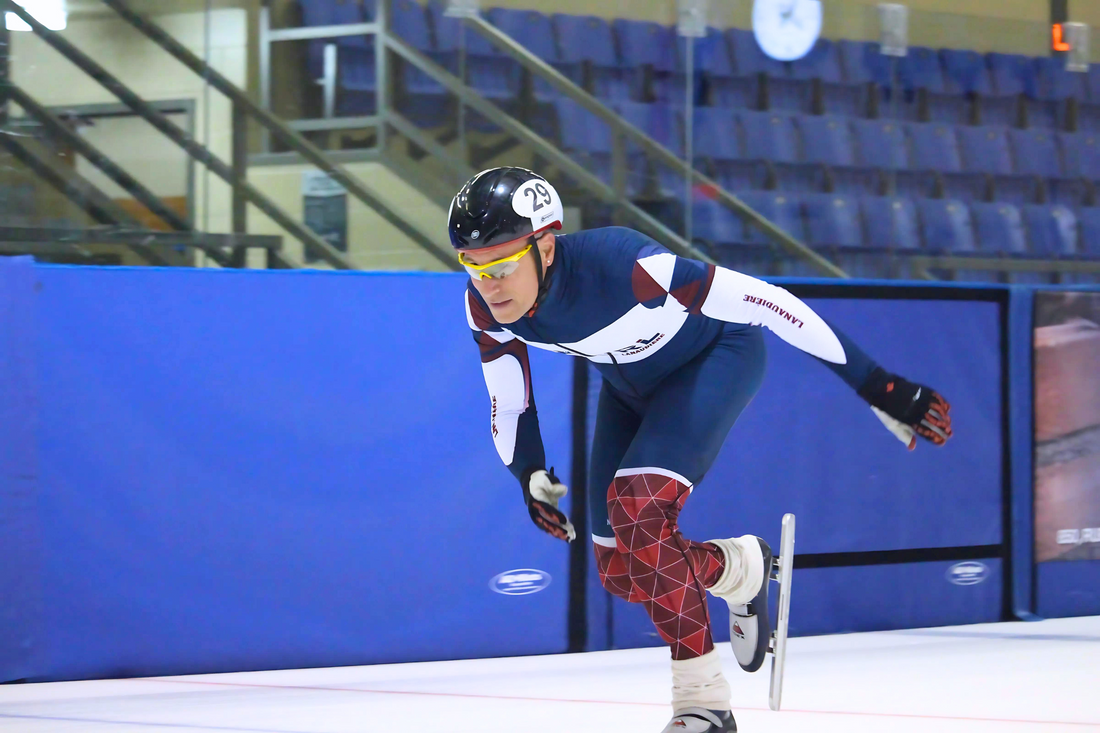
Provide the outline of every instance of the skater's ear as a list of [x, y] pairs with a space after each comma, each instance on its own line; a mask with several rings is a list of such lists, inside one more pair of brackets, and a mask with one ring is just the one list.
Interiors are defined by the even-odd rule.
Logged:
[[550, 266], [554, 260], [555, 252], [555, 235], [548, 230], [539, 235], [536, 241], [544, 269]]

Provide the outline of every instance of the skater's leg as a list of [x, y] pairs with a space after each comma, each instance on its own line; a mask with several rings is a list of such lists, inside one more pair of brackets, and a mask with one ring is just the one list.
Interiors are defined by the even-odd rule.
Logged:
[[619, 551], [625, 555], [634, 600], [643, 602], [661, 637], [671, 645], [673, 660], [687, 660], [705, 655], [713, 650], [705, 591], [725, 573], [726, 554], [713, 544], [694, 542], [683, 537], [677, 526], [678, 515], [695, 483], [700, 480], [712, 464], [732, 426], [761, 384], [765, 359], [763, 336], [758, 328], [731, 329], [708, 350], [667, 378], [649, 400], [646, 412], [607, 494], [608, 508]]
[[632, 600], [630, 579], [626, 567], [625, 556], [617, 551], [615, 539], [607, 513], [607, 491], [624, 455], [629, 447], [641, 422], [641, 417], [618, 397], [605, 381], [601, 389], [596, 415], [595, 430], [588, 477], [588, 508], [596, 565], [602, 585], [612, 594], [628, 601]]

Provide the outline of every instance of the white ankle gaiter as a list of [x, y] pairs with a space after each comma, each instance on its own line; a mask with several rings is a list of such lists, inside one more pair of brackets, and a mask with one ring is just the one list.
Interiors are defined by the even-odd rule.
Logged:
[[731, 694], [729, 686], [723, 674], [720, 658], [717, 650], [712, 650], [701, 657], [685, 660], [671, 660], [673, 681], [672, 702], [674, 713], [692, 707], [700, 707], [710, 710], [727, 711], [731, 710], [730, 698]]

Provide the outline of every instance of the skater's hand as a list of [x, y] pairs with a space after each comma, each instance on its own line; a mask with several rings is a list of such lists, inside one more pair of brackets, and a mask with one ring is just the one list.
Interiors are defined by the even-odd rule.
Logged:
[[859, 393], [871, 406], [872, 410], [888, 429], [911, 450], [915, 449], [917, 435], [941, 447], [953, 435], [949, 403], [936, 391], [926, 386], [911, 382], [897, 375], [888, 373], [880, 367], [869, 378]]
[[566, 516], [558, 508], [558, 502], [568, 491], [567, 487], [558, 480], [551, 467], [549, 472], [540, 469], [525, 473], [522, 480], [524, 496], [532, 521], [541, 529], [556, 538], [571, 542], [575, 537], [575, 529]]

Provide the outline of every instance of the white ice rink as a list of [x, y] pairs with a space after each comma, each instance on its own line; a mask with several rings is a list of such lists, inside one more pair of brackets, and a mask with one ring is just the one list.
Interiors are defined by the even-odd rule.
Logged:
[[[24, 733], [151, 733], [216, 731], [258, 733], [430, 732], [435, 733], [659, 733], [670, 716], [668, 649], [648, 649], [573, 655], [198, 676], [0, 686], [0, 731]], [[753, 676], [740, 672], [726, 644], [721, 647], [741, 733], [957, 732], [1100, 732], [1100, 617], [795, 639], [790, 642], [783, 712], [767, 710], [768, 667]]]

